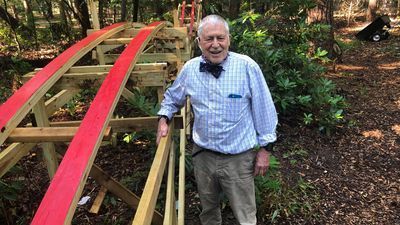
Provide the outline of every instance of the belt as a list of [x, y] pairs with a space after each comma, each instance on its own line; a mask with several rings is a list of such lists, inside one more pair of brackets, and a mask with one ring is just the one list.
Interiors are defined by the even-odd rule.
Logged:
[[219, 152], [208, 149], [202, 148], [198, 146], [197, 147], [201, 149], [200, 150], [192, 154], [192, 158], [203, 152], [209, 152], [218, 156], [232, 156], [242, 154], [250, 150], [252, 149], [250, 149], [245, 151], [237, 154], [232, 154]]

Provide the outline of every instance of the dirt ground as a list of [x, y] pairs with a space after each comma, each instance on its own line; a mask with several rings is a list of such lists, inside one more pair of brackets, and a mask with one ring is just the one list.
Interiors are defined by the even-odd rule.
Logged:
[[[319, 198], [315, 211], [318, 216], [309, 220], [302, 218], [279, 222], [279, 224], [368, 224], [391, 225], [400, 224], [400, 31], [394, 29], [389, 39], [377, 43], [365, 42], [349, 50], [344, 50], [341, 63], [337, 63], [335, 67], [331, 66], [326, 76], [334, 81], [337, 85], [339, 93], [345, 97], [349, 105], [345, 112], [346, 124], [337, 128], [330, 136], [320, 134], [314, 129], [281, 123], [279, 127], [279, 140], [274, 154], [280, 159], [286, 176], [301, 176], [316, 187]], [[148, 163], [152, 158], [152, 153], [139, 146], [152, 144], [137, 142], [133, 145], [122, 145], [115, 149], [101, 148], [95, 162], [117, 179], [130, 175], [130, 179], [120, 181], [139, 196], [148, 170]], [[12, 207], [17, 219], [14, 224], [28, 224], [47, 188], [48, 182], [46, 171], [40, 159], [40, 151], [34, 151], [18, 164], [23, 171], [6, 175], [4, 179], [10, 179], [17, 174], [18, 179], [24, 182], [24, 190], [18, 197], [17, 202], [9, 203], [8, 207]], [[98, 215], [87, 213], [90, 204], [78, 207], [73, 224], [127, 224], [134, 213], [125, 203], [108, 195]], [[186, 225], [199, 225], [198, 216], [200, 210], [197, 196], [194, 191], [188, 191], [187, 202]], [[308, 157], [299, 164], [292, 165], [281, 156], [293, 145], [308, 151]], [[89, 177], [84, 194], [91, 196], [93, 201], [100, 187]], [[357, 29], [340, 29], [337, 36], [345, 42], [352, 40]], [[232, 215], [228, 210], [224, 212], [224, 224], [234, 224]], [[0, 224], [6, 224], [5, 218], [0, 218]], [[134, 164], [135, 170], [130, 170]], [[188, 190], [195, 190], [193, 186]]]

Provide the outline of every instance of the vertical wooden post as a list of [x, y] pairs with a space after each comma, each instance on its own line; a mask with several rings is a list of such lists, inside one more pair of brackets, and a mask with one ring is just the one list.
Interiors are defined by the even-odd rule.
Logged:
[[179, 22], [180, 24], [179, 20], [178, 15], [178, 10], [176, 9], [174, 9], [172, 13], [173, 15], [173, 19], [174, 27], [179, 27]]
[[[97, 1], [99, 0], [89, 0], [88, 2], [91, 14], [93, 27], [96, 30], [100, 30], [100, 24], [98, 14], [98, 10], [97, 12], [99, 2]], [[97, 45], [99, 46], [96, 46], [96, 56], [98, 60], [100, 65], [105, 65], [105, 61], [104, 52], [101, 45]]]
[[181, 109], [181, 114], [183, 118], [183, 129], [180, 129], [180, 145], [179, 166], [179, 174], [178, 187], [179, 185], [178, 194], [178, 225], [184, 225], [185, 223], [184, 219], [185, 209], [185, 153], [186, 147], [185, 149], [186, 143], [186, 111], [187, 103], [186, 106]]
[[173, 141], [172, 142], [170, 148], [169, 160], [168, 171], [167, 187], [165, 208], [164, 225], [175, 225], [176, 223], [176, 215], [175, 194], [175, 187], [174, 183], [175, 173], [175, 145]]
[[[40, 144], [42, 145], [43, 151], [44, 160], [47, 166], [48, 173], [51, 180], [53, 178], [58, 166], [57, 156], [56, 153], [54, 144], [49, 142], [48, 142]], [[47, 114], [46, 113], [46, 109], [44, 101], [42, 97], [38, 102], [32, 109], [33, 113], [34, 113], [37, 125], [37, 126], [42, 127], [48, 127], [50, 126]]]

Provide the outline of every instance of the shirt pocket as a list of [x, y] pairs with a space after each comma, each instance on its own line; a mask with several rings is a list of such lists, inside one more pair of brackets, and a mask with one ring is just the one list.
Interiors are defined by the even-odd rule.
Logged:
[[228, 122], [232, 122], [234, 123], [240, 120], [240, 119], [243, 115], [245, 111], [248, 106], [248, 99], [243, 97], [237, 98], [231, 98], [227, 97], [224, 101], [224, 116], [223, 120], [225, 120]]

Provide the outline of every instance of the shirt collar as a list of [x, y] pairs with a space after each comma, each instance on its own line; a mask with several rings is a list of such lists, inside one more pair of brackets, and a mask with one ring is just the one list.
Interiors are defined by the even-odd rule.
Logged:
[[[227, 57], [218, 65], [221, 65], [224, 69], [227, 62], [230, 55], [230, 53], [228, 50]], [[205, 62], [212, 63], [208, 61], [204, 56], [205, 55], [201, 55], [201, 62]]]

